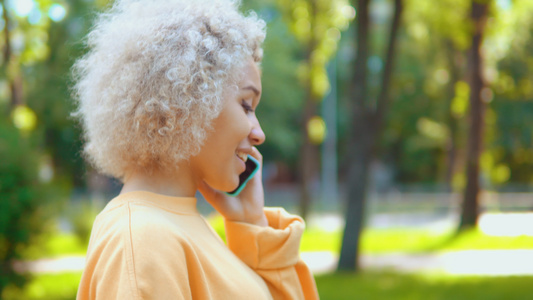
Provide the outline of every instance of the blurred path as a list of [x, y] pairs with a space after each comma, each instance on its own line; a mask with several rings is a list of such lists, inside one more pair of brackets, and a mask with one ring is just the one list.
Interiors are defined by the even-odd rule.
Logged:
[[85, 256], [66, 256], [66, 257], [43, 259], [33, 261], [17, 262], [14, 265], [16, 271], [20, 273], [26, 272], [35, 273], [52, 273], [75, 272], [82, 271], [85, 265]]
[[[466, 250], [464, 251], [454, 251], [423, 255], [417, 254], [394, 253], [375, 255], [363, 255], [361, 259], [361, 264], [364, 269], [388, 269], [396, 271], [409, 273], [420, 272], [442, 273], [453, 275], [509, 276], [514, 275], [533, 275], [533, 250]], [[334, 254], [327, 252], [313, 252], [309, 253], [302, 253], [302, 257], [308, 264], [315, 274], [330, 272], [335, 270], [338, 258]]]
[[[362, 267], [366, 269], [388, 269], [406, 273], [419, 272], [436, 272], [454, 275], [473, 275], [496, 276], [521, 275], [533, 275], [533, 250], [469, 250], [465, 251], [442, 252], [433, 254], [421, 255], [398, 253], [374, 255], [363, 255], [361, 261]], [[28, 271], [34, 273], [54, 273], [82, 271], [85, 263], [85, 258], [81, 256], [73, 256], [54, 259], [45, 259], [15, 264], [18, 271]], [[302, 252], [301, 257], [315, 274], [327, 273], [335, 270], [338, 258], [336, 254], [329, 252]]]

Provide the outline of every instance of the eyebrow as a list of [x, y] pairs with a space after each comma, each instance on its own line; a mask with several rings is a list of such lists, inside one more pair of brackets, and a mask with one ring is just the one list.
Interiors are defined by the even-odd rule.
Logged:
[[261, 95], [260, 94], [259, 90], [253, 86], [246, 86], [248, 87], [244, 87], [243, 90], [252, 90], [255, 94], [257, 96]]

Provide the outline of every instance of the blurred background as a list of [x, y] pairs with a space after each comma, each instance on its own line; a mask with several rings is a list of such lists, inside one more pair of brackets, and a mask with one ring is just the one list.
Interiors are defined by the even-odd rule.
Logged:
[[[314, 271], [321, 299], [529, 299], [533, 274], [533, 72], [533, 0], [242, 0], [242, 11], [253, 10], [267, 22], [268, 30], [262, 67], [263, 95], [257, 114], [268, 139], [260, 149], [264, 156], [263, 174], [267, 206], [281, 206], [306, 218], [307, 228], [301, 243], [302, 256]], [[83, 41], [97, 13], [112, 5], [112, 0], [0, 0], [0, 299], [74, 299], [84, 263], [84, 257], [94, 216], [120, 191], [120, 182], [97, 174], [81, 157], [81, 129], [70, 116], [74, 106], [69, 90], [71, 85], [70, 66], [85, 50]], [[202, 200], [198, 208], [224, 238], [222, 219]]]

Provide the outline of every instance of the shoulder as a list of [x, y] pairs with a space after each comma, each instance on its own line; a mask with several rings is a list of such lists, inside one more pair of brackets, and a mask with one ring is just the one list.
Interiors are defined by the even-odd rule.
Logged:
[[127, 261], [131, 262], [136, 274], [142, 274], [149, 270], [171, 265], [175, 267], [184, 267], [192, 249], [191, 239], [183, 225], [188, 220], [182, 220], [191, 216], [182, 216], [143, 202], [129, 201], [108, 211], [104, 211], [100, 218], [101, 225], [105, 224], [105, 230], [108, 237], [106, 243], [123, 249], [123, 254]]
[[[158, 208], [140, 203], [126, 202], [112, 207], [106, 207], [98, 217], [94, 225], [94, 235], [91, 239], [88, 255], [88, 262], [89, 268], [84, 272], [95, 272], [103, 274], [99, 282], [104, 285], [111, 282], [120, 287], [110, 287], [109, 289], [127, 290], [143, 299], [155, 299], [150, 295], [161, 295], [155, 288], [163, 286], [175, 294], [188, 293], [188, 283], [187, 272], [191, 247], [190, 240], [179, 225], [180, 216]], [[161, 296], [155, 298], [166, 299], [169, 297]], [[125, 280], [124, 284], [116, 281]]]
[[183, 226], [186, 222], [186, 218], [191, 218], [191, 216], [184, 216], [169, 212], [163, 209], [142, 203], [129, 203], [128, 208], [128, 224], [132, 246], [137, 250], [141, 250], [145, 248], [157, 249], [159, 251], [164, 251], [167, 246], [177, 247], [177, 246], [189, 243], [188, 234]]
[[[196, 256], [193, 243], [188, 233], [182, 226], [191, 216], [178, 215], [159, 208], [141, 203], [128, 203], [128, 248], [130, 252], [134, 279], [140, 295], [159, 295], [158, 287], [165, 286], [170, 292], [175, 290], [174, 295], [183, 293], [187, 294], [189, 289], [189, 280], [188, 275], [189, 271], [196, 264], [190, 260]], [[162, 296], [163, 300], [171, 297]]]
[[112, 246], [114, 248], [121, 248], [133, 255], [139, 256], [146, 252], [151, 253], [163, 253], [170, 250], [177, 255], [182, 251], [180, 249], [188, 246], [190, 240], [189, 236], [185, 231], [183, 225], [187, 222], [186, 218], [192, 216], [181, 216], [142, 202], [129, 201], [121, 203], [117, 205], [110, 205], [103, 210], [97, 217], [94, 224], [90, 247], [89, 248]]

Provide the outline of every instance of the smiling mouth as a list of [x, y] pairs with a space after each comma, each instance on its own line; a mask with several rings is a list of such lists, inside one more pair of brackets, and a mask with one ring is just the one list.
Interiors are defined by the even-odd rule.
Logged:
[[249, 159], [248, 158], [247, 154], [239, 151], [236, 151], [236, 153], [237, 157], [243, 161], [244, 162], [245, 162]]

